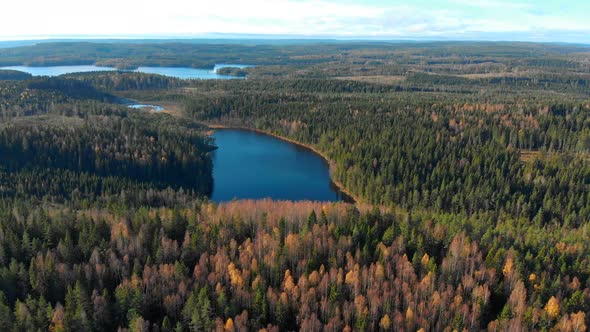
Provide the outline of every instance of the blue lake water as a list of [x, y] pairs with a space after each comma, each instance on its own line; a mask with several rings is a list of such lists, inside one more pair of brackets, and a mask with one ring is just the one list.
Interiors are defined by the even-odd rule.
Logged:
[[156, 74], [178, 78], [183, 79], [243, 79], [243, 77], [230, 76], [226, 75], [221, 75], [217, 74], [217, 70], [221, 68], [228, 67], [232, 67], [245, 68], [250, 66], [242, 65], [224, 64], [222, 65], [216, 65], [213, 70], [181, 67], [140, 67], [135, 71], [146, 73]]
[[[244, 77], [229, 76], [217, 74], [217, 70], [221, 68], [228, 67], [247, 68], [251, 65], [227, 64], [218, 64], [212, 69], [202, 69], [183, 67], [140, 67], [132, 72], [139, 72], [156, 74], [184, 79], [239, 79]], [[0, 69], [10, 69], [29, 73], [35, 76], [57, 76], [65, 74], [80, 72], [105, 71], [112, 71], [117, 69], [110, 67], [102, 67], [90, 65], [83, 65], [79, 66], [49, 66], [41, 67], [15, 66], [1, 67]]]
[[101, 67], [90, 65], [80, 65], [78, 66], [53, 66], [39, 67], [19, 66], [15, 66], [1, 67], [0, 69], [16, 70], [29, 73], [34, 76], [57, 76], [71, 73], [80, 72], [107, 71], [115, 70], [115, 68], [109, 67]]
[[329, 168], [326, 161], [309, 149], [287, 142], [271, 136], [245, 130], [235, 129], [219, 129], [212, 135], [218, 148], [213, 153], [213, 178], [214, 184], [211, 199], [218, 202], [227, 201], [234, 199], [255, 199], [270, 198], [278, 200], [295, 200], [338, 201], [343, 200], [343, 196], [330, 180]]

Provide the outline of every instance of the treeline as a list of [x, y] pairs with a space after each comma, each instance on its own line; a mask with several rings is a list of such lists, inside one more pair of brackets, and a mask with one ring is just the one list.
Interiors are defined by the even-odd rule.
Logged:
[[31, 78], [32, 76], [31, 74], [14, 70], [4, 70], [0, 69], [0, 80], [23, 80]]
[[188, 81], [160, 75], [119, 71], [108, 71], [106, 72], [100, 72], [68, 74], [61, 77], [76, 79], [84, 82], [102, 91], [145, 90], [175, 88], [187, 86]]

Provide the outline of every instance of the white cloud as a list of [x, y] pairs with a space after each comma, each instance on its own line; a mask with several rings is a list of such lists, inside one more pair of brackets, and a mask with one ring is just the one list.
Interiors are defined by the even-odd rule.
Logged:
[[450, 2], [459, 5], [481, 8], [510, 9], [523, 9], [532, 8], [531, 4], [526, 3], [522, 3], [514, 1], [509, 1], [487, 0], [450, 0]]
[[[209, 33], [285, 34], [344, 36], [372, 36], [408, 38], [445, 36], [449, 38], [475, 33], [490, 33], [531, 32], [536, 34], [553, 31], [590, 32], [590, 23], [586, 20], [540, 13], [534, 14], [531, 3], [513, 2], [502, 0], [462, 0], [432, 1], [432, 5], [390, 4], [384, 3], [374, 4], [370, 1], [338, 3], [333, 0], [233, 0], [201, 1], [187, 0], [144, 0], [140, 1], [106, 0], [92, 3], [92, 8], [87, 1], [73, 0], [62, 0], [14, 1], [10, 0], [3, 4], [0, 16], [0, 36], [81, 35], [190, 35]], [[490, 12], [501, 12], [492, 16]]]

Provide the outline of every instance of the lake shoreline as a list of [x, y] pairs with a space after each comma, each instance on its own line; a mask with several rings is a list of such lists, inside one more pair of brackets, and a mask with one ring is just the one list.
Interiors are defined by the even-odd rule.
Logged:
[[210, 136], [217, 129], [234, 129], [250, 131], [273, 137], [309, 150], [320, 156], [329, 166], [330, 181], [341, 193], [343, 196], [343, 201], [354, 204], [358, 204], [362, 202], [360, 198], [346, 189], [343, 183], [333, 177], [335, 166], [333, 161], [328, 158], [326, 154], [315, 147], [311, 145], [297, 141], [293, 139], [270, 132], [262, 130], [242, 126], [214, 124], [204, 122], [200, 122], [211, 129], [211, 131], [206, 133]]

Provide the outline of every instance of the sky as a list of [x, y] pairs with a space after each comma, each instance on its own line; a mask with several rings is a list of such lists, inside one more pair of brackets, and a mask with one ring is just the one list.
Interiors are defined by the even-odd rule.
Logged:
[[39, 38], [116, 37], [124, 38], [165, 37], [203, 37], [227, 34], [238, 35], [245, 34], [283, 37], [404, 40], [503, 40], [590, 43], [590, 0], [419, 0], [409, 1], [387, 0], [216, 0], [212, 1], [194, 0], [104, 0], [98, 1], [68, 0], [7, 0], [2, 3], [0, 14], [0, 40], [35, 39]]

